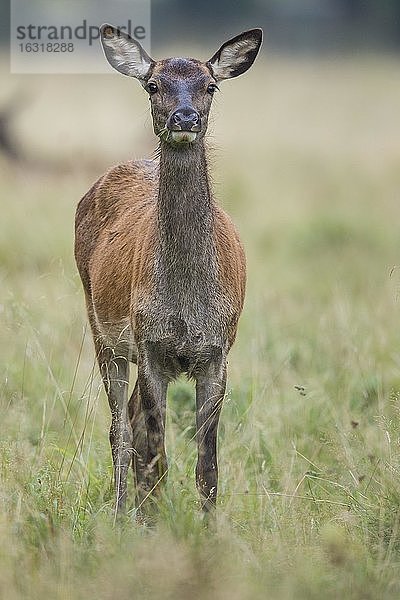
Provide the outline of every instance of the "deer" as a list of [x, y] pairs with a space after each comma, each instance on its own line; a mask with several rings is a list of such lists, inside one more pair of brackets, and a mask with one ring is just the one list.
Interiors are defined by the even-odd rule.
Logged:
[[[112, 452], [116, 515], [126, 512], [128, 475], [132, 466], [135, 484], [136, 511], [150, 498], [156, 503], [168, 472], [165, 441], [166, 401], [168, 384], [183, 373], [195, 382], [197, 460], [195, 475], [203, 514], [215, 514], [218, 481], [217, 432], [222, 403], [226, 392], [227, 356], [234, 342], [245, 296], [246, 264], [243, 246], [231, 219], [216, 202], [210, 186], [205, 140], [211, 103], [220, 82], [244, 74], [254, 62], [262, 43], [262, 29], [252, 29], [227, 40], [212, 57], [205, 62], [190, 58], [152, 59], [137, 40], [112, 25], [106, 24], [100, 28], [101, 44], [108, 63], [121, 74], [137, 79], [149, 96], [154, 133], [159, 139], [158, 153], [153, 159], [130, 161], [113, 167], [98, 179], [77, 205], [75, 225], [75, 257], [83, 288], [99, 368], [111, 411], [110, 443]], [[128, 394], [130, 364], [137, 364], [137, 378], [132, 394]]]

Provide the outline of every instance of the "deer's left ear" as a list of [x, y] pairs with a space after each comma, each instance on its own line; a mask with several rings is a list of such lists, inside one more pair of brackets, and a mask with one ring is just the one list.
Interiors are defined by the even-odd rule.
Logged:
[[253, 63], [259, 51], [262, 41], [262, 30], [257, 28], [242, 33], [224, 43], [220, 48], [207, 63], [208, 67], [210, 68], [215, 79], [219, 81], [240, 75], [249, 69]]

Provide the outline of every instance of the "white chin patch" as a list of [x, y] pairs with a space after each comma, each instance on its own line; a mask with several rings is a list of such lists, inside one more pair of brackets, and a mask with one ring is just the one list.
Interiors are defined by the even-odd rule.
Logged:
[[172, 131], [171, 133], [171, 137], [174, 142], [181, 143], [189, 143], [194, 142], [197, 136], [197, 132], [181, 131]]

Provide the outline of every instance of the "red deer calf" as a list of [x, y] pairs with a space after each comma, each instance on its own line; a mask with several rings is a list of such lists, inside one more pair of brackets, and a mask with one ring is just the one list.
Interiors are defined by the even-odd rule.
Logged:
[[[210, 510], [216, 504], [218, 471], [216, 449], [218, 420], [225, 391], [227, 355], [234, 341], [245, 294], [245, 256], [239, 237], [230, 219], [216, 203], [210, 189], [204, 140], [212, 99], [220, 81], [241, 75], [253, 64], [261, 44], [263, 31], [254, 28], [224, 43], [208, 62], [179, 57], [153, 61], [137, 41], [110, 25], [101, 27], [101, 40], [107, 61], [120, 73], [137, 78], [149, 95], [154, 129], [160, 140], [159, 159], [128, 162], [112, 168], [96, 182], [79, 203], [76, 215], [75, 255], [84, 290], [98, 360], [112, 415], [110, 438], [113, 459], [117, 509], [123, 509], [126, 501], [128, 470], [132, 462], [136, 483], [136, 496], [139, 504], [154, 491], [168, 470], [164, 443], [167, 384], [184, 371], [196, 381], [196, 418], [198, 453], [196, 480], [204, 511]], [[133, 393], [128, 397], [129, 361], [137, 364], [138, 377]]]

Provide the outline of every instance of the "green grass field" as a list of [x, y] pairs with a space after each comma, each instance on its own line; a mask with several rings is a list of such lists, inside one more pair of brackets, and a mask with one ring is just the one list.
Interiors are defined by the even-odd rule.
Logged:
[[204, 529], [195, 488], [194, 399], [192, 385], [181, 379], [169, 389], [167, 442], [170, 470], [156, 528], [135, 524], [132, 514], [113, 528], [108, 405], [100, 382], [85, 314], [83, 295], [73, 259], [73, 221], [76, 202], [107, 166], [124, 159], [150, 154], [154, 144], [145, 96], [136, 82], [117, 77], [4, 77], [0, 100], [23, 93], [28, 103], [14, 129], [24, 152], [44, 166], [38, 169], [15, 167], [1, 159], [0, 280], [0, 411], [0, 597], [9, 600], [20, 598], [173, 599], [386, 599], [400, 596], [400, 266], [400, 83], [397, 60], [385, 57], [307, 60], [271, 57], [237, 81], [226, 83], [216, 101], [210, 136], [212, 173], [217, 194], [241, 231], [248, 258], [248, 292], [237, 342], [230, 356], [228, 392], [222, 415], [219, 440], [220, 488], [217, 531]]

